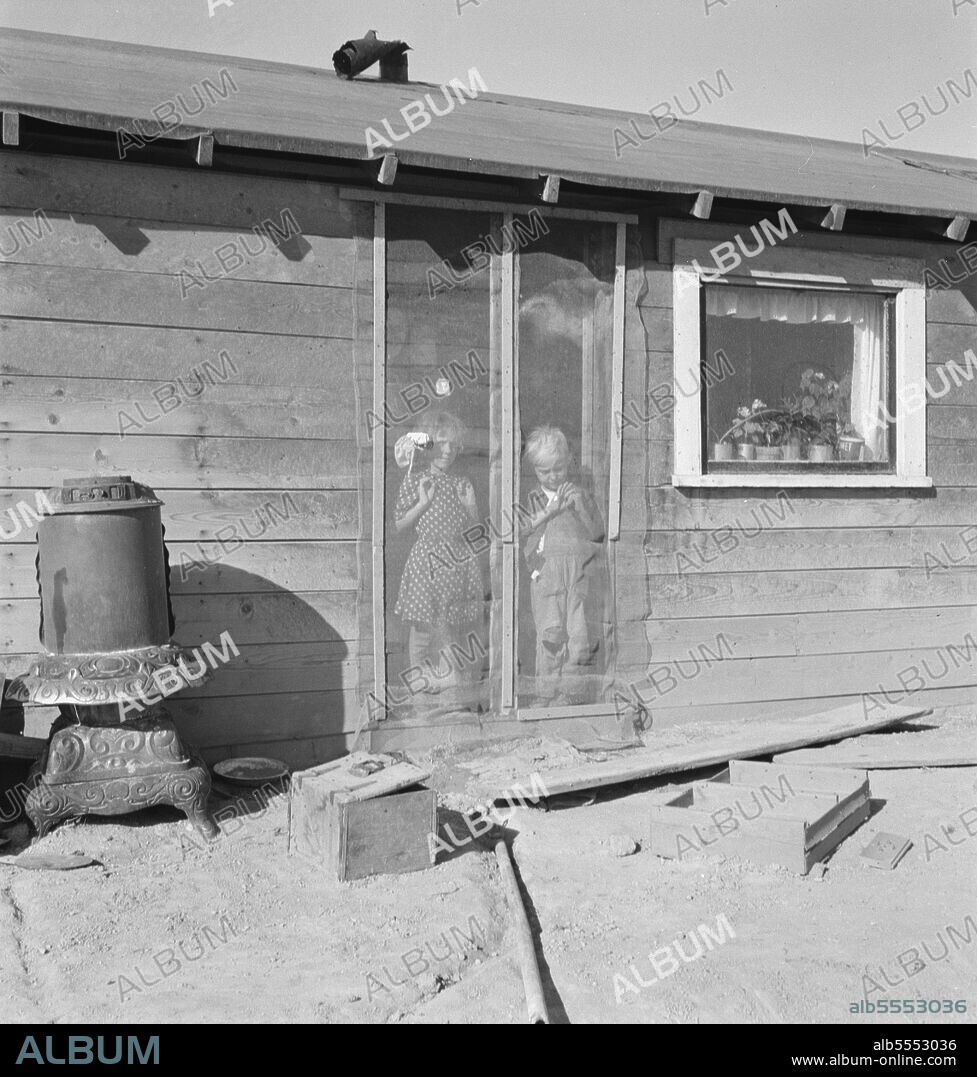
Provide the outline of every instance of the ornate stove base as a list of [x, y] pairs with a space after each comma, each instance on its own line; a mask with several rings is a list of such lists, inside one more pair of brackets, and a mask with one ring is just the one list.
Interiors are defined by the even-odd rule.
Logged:
[[165, 716], [143, 717], [118, 726], [94, 726], [57, 723], [47, 749], [28, 774], [25, 809], [40, 838], [67, 817], [87, 814], [108, 815], [122, 814], [161, 804], [169, 804], [185, 812], [191, 823], [204, 838], [211, 840], [220, 833], [205, 808], [212, 784], [208, 769], [197, 756], [185, 748], [171, 720]]

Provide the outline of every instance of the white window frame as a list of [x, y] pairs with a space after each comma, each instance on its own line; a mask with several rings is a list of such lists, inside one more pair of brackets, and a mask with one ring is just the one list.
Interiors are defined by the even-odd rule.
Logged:
[[[724, 279], [777, 286], [846, 288], [896, 294], [891, 329], [895, 338], [893, 374], [896, 404], [895, 473], [833, 473], [823, 470], [734, 473], [703, 474], [702, 443], [702, 410], [699, 394], [675, 393], [673, 486], [681, 487], [719, 487], [920, 488], [934, 485], [926, 473], [926, 406], [909, 407], [902, 390], [914, 384], [925, 403], [926, 347], [926, 311], [923, 260], [820, 250], [769, 246], [752, 258], [743, 257], [737, 266], [722, 275]], [[708, 240], [674, 239], [673, 290], [673, 373], [676, 386], [699, 383], [702, 352], [702, 286], [717, 274], [717, 264]], [[747, 245], [756, 246], [752, 235]]]

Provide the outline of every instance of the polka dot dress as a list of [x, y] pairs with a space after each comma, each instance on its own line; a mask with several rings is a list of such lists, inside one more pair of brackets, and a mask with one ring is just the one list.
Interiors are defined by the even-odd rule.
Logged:
[[[459, 499], [459, 491], [467, 483], [466, 479], [445, 473], [439, 468], [432, 468], [422, 474], [433, 476], [435, 483], [433, 501], [415, 523], [416, 539], [406, 563], [394, 612], [404, 620], [440, 624], [465, 625], [481, 618], [483, 604], [481, 575], [477, 558], [461, 533], [474, 525]], [[398, 522], [418, 501], [421, 474], [416, 471], [403, 479], [395, 508], [395, 518]]]

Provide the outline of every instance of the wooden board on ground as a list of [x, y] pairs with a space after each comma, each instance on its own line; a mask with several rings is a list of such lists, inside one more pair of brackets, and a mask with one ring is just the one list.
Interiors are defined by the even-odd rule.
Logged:
[[802, 764], [809, 767], [854, 767], [868, 770], [883, 769], [964, 766], [977, 766], [977, 726], [952, 722], [942, 728], [868, 735], [819, 748], [808, 748], [782, 753], [775, 756], [773, 761], [791, 764]]
[[[800, 718], [777, 721], [745, 721], [736, 724], [735, 732], [720, 732], [704, 727], [693, 742], [667, 744], [670, 738], [674, 740], [674, 731], [650, 732], [643, 735], [644, 747], [624, 752], [612, 759], [565, 768], [541, 770], [535, 775], [545, 787], [548, 796], [726, 763], [731, 760], [770, 755], [809, 745], [824, 743], [879, 730], [931, 713], [929, 708], [875, 704], [868, 709], [860, 702]], [[506, 785], [484, 783], [483, 794], [500, 797]], [[514, 774], [512, 779], [527, 787], [528, 775]]]
[[731, 760], [728, 770], [709, 781], [697, 783], [672, 799], [651, 809], [649, 850], [662, 857], [681, 860], [690, 854], [729, 856], [751, 860], [761, 865], [779, 864], [803, 876], [870, 816], [870, 789], [864, 770], [822, 770], [796, 766]]

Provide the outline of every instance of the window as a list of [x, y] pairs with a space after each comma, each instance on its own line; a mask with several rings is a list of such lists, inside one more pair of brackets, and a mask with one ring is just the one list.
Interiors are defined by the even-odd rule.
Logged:
[[925, 473], [925, 311], [921, 264], [908, 259], [877, 258], [809, 249], [768, 248], [723, 273], [702, 270], [713, 258], [708, 242], [676, 240], [674, 278], [675, 486], [930, 486]]

